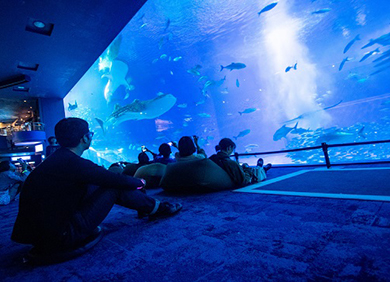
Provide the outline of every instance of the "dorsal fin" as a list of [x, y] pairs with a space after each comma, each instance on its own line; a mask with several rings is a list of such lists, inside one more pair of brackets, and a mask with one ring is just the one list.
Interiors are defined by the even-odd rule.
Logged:
[[122, 107], [117, 103], [116, 105], [115, 103], [114, 110], [115, 111], [116, 111]]

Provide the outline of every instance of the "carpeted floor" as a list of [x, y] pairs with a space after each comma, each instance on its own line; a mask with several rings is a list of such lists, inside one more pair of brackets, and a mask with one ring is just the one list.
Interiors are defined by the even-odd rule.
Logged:
[[[0, 281], [7, 281], [335, 281], [390, 281], [390, 258], [389, 254], [390, 238], [390, 202], [330, 199], [238, 193], [228, 191], [204, 195], [167, 195], [160, 188], [149, 192], [159, 199], [181, 202], [184, 207], [181, 213], [174, 217], [156, 221], [138, 220], [135, 212], [116, 205], [102, 224], [105, 230], [105, 236], [97, 246], [83, 256], [61, 264], [41, 267], [24, 266], [20, 260], [30, 247], [16, 244], [9, 240], [18, 207], [18, 202], [0, 208]], [[281, 169], [271, 169], [269, 178], [282, 175]]]
[[299, 195], [303, 196], [360, 199], [386, 201], [390, 201], [390, 168], [378, 168], [342, 168], [302, 170], [291, 173], [257, 184], [249, 186], [236, 190], [238, 192], [246, 192], [285, 195]]

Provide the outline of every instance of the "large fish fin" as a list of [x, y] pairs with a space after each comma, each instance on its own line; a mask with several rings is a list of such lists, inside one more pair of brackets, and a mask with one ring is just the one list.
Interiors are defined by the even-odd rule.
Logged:
[[101, 119], [97, 118], [95, 118], [99, 125], [102, 129], [104, 136], [105, 134], [104, 123]]
[[233, 136], [233, 137], [236, 141], [238, 137], [237, 136]]
[[298, 121], [294, 127], [294, 129], [297, 129], [298, 123]]
[[359, 33], [355, 38], [355, 40], [361, 40], [360, 35]]
[[239, 112], [240, 116], [242, 116], [243, 112]]
[[[116, 105], [115, 103], [114, 110], [115, 111], [116, 111], [122, 107], [117, 103]], [[126, 97], [127, 95], [128, 95], [127, 93]], [[124, 98], [126, 99], [128, 98]]]
[[221, 72], [224, 68], [221, 64], [221, 68], [220, 70]]

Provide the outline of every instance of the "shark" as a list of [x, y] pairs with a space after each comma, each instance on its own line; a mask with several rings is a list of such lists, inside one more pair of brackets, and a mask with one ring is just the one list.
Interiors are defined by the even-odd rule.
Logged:
[[114, 93], [118, 88], [118, 87], [122, 85], [126, 87], [126, 95], [124, 99], [127, 99], [129, 96], [129, 91], [133, 90], [134, 86], [129, 85], [128, 80], [126, 78], [128, 71], [128, 67], [126, 63], [122, 61], [118, 60], [113, 60], [112, 63], [110, 70], [108, 73], [103, 74], [101, 78], [108, 78], [108, 81], [105, 87], [104, 92], [104, 96], [108, 104], [109, 103], [110, 103], [112, 99]]
[[296, 130], [297, 128], [298, 122], [297, 122], [294, 127], [288, 127], [285, 125], [284, 125], [275, 132], [273, 136], [273, 140], [276, 141], [283, 139], [281, 138], [286, 138], [287, 134], [291, 132], [292, 130]]
[[162, 94], [152, 99], [143, 101], [136, 99], [131, 103], [122, 107], [116, 103], [114, 110], [104, 123], [100, 118], [96, 118], [97, 123], [98, 122], [104, 133], [110, 128], [120, 124], [126, 121], [131, 120], [153, 119], [158, 117], [170, 110], [175, 104], [177, 100], [172, 94]]

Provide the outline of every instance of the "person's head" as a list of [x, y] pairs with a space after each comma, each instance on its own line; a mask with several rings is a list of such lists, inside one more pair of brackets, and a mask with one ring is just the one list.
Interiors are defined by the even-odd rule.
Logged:
[[58, 144], [57, 141], [56, 137], [54, 136], [52, 136], [48, 138], [48, 141], [50, 145], [54, 145]]
[[124, 169], [121, 165], [122, 164], [117, 163], [113, 163], [113, 165], [112, 163], [108, 169], [110, 171], [115, 173], [122, 174], [122, 173]]
[[161, 144], [159, 148], [159, 152], [164, 158], [168, 158], [170, 155], [172, 151], [171, 150], [171, 146], [168, 145], [170, 144], [164, 143], [162, 144]]
[[215, 151], [218, 153], [220, 150], [221, 152], [221, 149], [219, 145], [216, 145], [215, 147]]
[[15, 171], [16, 169], [15, 165], [10, 162], [11, 161], [6, 160], [1, 162], [0, 163], [0, 172], [11, 171]]
[[92, 140], [93, 132], [90, 132], [88, 122], [82, 119], [78, 118], [74, 118], [65, 118], [61, 120], [56, 124], [55, 129], [55, 135], [58, 142], [61, 147], [70, 148], [74, 148], [80, 146], [82, 150], [87, 150], [90, 146]]
[[195, 153], [196, 152], [196, 148], [194, 143], [191, 137], [187, 136], [183, 136], [179, 141], [178, 146], [180, 157], [186, 157], [191, 155]]
[[139, 165], [140, 164], [147, 164], [149, 163], [149, 159], [148, 155], [144, 152], [141, 152], [138, 156]]
[[219, 144], [220, 150], [225, 152], [230, 155], [231, 154], [232, 154], [236, 147], [236, 145], [231, 139], [227, 138], [224, 138], [220, 140]]

